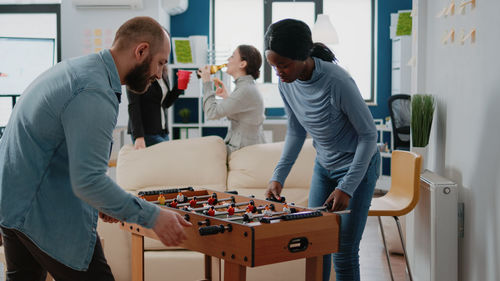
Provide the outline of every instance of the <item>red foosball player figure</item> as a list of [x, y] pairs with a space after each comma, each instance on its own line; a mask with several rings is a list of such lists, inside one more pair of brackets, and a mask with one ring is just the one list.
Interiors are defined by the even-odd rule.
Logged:
[[227, 210], [228, 214], [228, 216], [230, 216], [234, 215], [235, 211], [235, 205], [233, 202], [228, 208]]
[[247, 206], [247, 210], [248, 208], [251, 213], [255, 213], [256, 211], [255, 204], [253, 200], [250, 200], [248, 205]]
[[189, 203], [191, 208], [195, 208], [195, 207], [197, 204], [196, 196], [194, 196], [190, 201]]
[[283, 212], [290, 213], [291, 213], [291, 211], [287, 204], [288, 203], [284, 203], [283, 210]]
[[178, 201], [179, 200], [175, 199], [169, 204], [170, 207], [175, 208], [177, 207]]
[[213, 206], [211, 206], [209, 210], [207, 212], [208, 215], [211, 216], [215, 216], [215, 210]]
[[216, 193], [213, 193], [209, 199], [208, 197], [207, 203], [210, 205], [215, 205], [217, 202], [217, 197]]
[[182, 203], [183, 203], [185, 199], [183, 194], [180, 192], [179, 192], [176, 198], [177, 200], [177, 202]]
[[263, 212], [263, 215], [266, 216], [272, 216], [272, 212], [267, 204], [266, 203], [265, 208]]

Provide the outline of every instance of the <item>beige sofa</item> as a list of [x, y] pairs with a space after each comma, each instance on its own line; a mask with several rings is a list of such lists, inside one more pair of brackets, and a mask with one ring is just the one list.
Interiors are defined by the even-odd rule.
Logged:
[[[281, 154], [283, 143], [272, 143], [249, 146], [232, 153], [228, 159], [225, 144], [221, 138], [212, 136], [194, 139], [169, 141], [141, 150], [135, 150], [130, 146], [123, 147], [119, 153], [116, 174], [117, 183], [123, 188], [134, 193], [138, 191], [191, 186], [195, 188], [207, 188], [221, 191], [236, 190], [242, 195], [254, 195], [258, 198], [263, 198], [265, 189]], [[177, 248], [168, 249], [155, 240], [145, 239], [145, 281], [166, 280], [200, 280], [204, 278], [204, 254]], [[120, 230], [117, 224], [108, 224], [100, 221], [98, 231], [104, 241], [104, 252], [117, 281], [127, 281], [131, 279], [130, 268], [130, 234]], [[309, 185], [312, 175], [315, 153], [311, 139], [306, 142], [287, 180], [282, 194], [287, 200], [301, 206], [307, 206]], [[276, 264], [247, 269], [247, 280], [304, 280], [305, 272], [305, 260], [298, 260]]]

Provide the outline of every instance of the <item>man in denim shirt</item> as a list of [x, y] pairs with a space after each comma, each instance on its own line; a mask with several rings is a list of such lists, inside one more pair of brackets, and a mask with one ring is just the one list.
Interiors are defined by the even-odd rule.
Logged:
[[154, 230], [165, 245], [178, 245], [186, 238], [184, 228], [191, 225], [175, 212], [165, 210], [125, 192], [106, 175], [113, 130], [116, 124], [122, 83], [140, 93], [145, 92], [150, 83], [161, 76], [163, 65], [167, 63], [170, 50], [169, 36], [155, 20], [147, 17], [137, 17], [126, 22], [118, 30], [110, 50], [61, 62], [35, 79], [25, 91], [13, 111], [4, 135], [0, 141], [0, 224], [4, 238], [8, 280], [44, 280], [47, 270], [57, 280], [115, 280], [105, 259], [96, 230], [98, 215], [108, 222], [125, 221], [139, 224]]

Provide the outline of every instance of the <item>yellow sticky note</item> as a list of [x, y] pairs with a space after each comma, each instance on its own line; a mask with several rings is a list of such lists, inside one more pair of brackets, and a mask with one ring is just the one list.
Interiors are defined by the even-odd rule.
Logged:
[[96, 53], [100, 52], [102, 49], [100, 48], [95, 48], [94, 51]]
[[102, 36], [102, 29], [94, 29], [94, 35], [97, 36]]
[[102, 39], [99, 38], [95, 38], [94, 41], [94, 45], [97, 46], [101, 46], [102, 44]]

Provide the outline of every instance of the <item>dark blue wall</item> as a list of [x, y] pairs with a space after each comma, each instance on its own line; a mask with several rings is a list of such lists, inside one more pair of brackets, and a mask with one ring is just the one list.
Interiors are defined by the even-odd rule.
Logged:
[[184, 13], [171, 17], [171, 35], [174, 37], [186, 37], [192, 35], [204, 35], [209, 36], [210, 4], [210, 0], [190, 0], [188, 8]]
[[[389, 37], [390, 13], [394, 13], [400, 10], [404, 10], [411, 9], [412, 5], [411, 0], [378, 0], [378, 7], [377, 42], [377, 87], [377, 106], [369, 106], [374, 118], [384, 118], [389, 115], [387, 103], [388, 98], [391, 94], [391, 58], [392, 48], [391, 41]], [[210, 0], [190, 0], [187, 11], [179, 15], [171, 17], [171, 35], [177, 37], [185, 37], [191, 35], [209, 35], [209, 14]]]
[[411, 0], [379, 0], [378, 3], [377, 45], [377, 78], [377, 106], [369, 106], [370, 110], [374, 118], [384, 118], [390, 115], [387, 103], [388, 98], [391, 94], [391, 71], [392, 49], [392, 44], [389, 36], [390, 14], [398, 11], [399, 10], [407, 10], [412, 8], [412, 4]]

